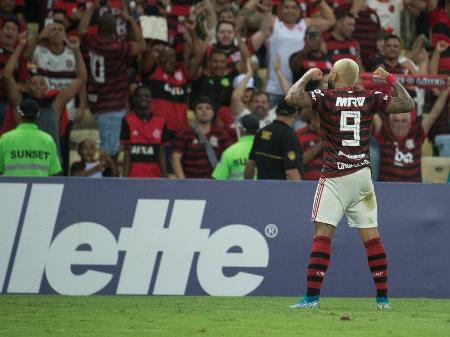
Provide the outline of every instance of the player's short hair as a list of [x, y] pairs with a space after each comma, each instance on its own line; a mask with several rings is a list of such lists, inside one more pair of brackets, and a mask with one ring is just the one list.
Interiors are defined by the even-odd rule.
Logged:
[[349, 85], [349, 86], [353, 86], [357, 81], [359, 77], [359, 67], [357, 63], [353, 60], [351, 59], [345, 58], [337, 61], [333, 66], [334, 70], [338, 73], [338, 75], [342, 82], [343, 82]]

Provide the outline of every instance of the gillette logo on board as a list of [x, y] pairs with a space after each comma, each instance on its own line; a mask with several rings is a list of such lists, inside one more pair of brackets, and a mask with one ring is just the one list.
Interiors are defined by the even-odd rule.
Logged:
[[[84, 221], [71, 224], [56, 233], [58, 217], [64, 188], [64, 184], [31, 184], [28, 192], [26, 183], [0, 183], [0, 213], [2, 217], [0, 229], [0, 291], [6, 293], [39, 293], [45, 275], [48, 284], [56, 293], [70, 295], [89, 295], [99, 292], [110, 284], [114, 277], [114, 294], [127, 294], [146, 295], [150, 293], [150, 284], [153, 284], [151, 294], [170, 295], [182, 295], [186, 293], [191, 272], [195, 272], [200, 286], [209, 295], [237, 296], [246, 295], [255, 290], [262, 283], [264, 276], [251, 272], [251, 268], [267, 268], [269, 260], [269, 248], [265, 237], [254, 228], [241, 224], [233, 224], [222, 227], [212, 233], [210, 229], [201, 227], [206, 205], [206, 200], [137, 199], [131, 226], [121, 227], [116, 239], [106, 223]], [[224, 275], [223, 270], [226, 266], [238, 271], [231, 275]], [[194, 264], [194, 254], [199, 256]]]

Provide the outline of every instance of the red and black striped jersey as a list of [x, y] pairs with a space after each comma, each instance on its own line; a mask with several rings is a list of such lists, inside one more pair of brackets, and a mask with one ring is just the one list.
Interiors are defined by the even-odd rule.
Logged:
[[161, 150], [161, 145], [168, 141], [167, 132], [165, 128], [165, 121], [163, 118], [154, 116], [147, 121], [140, 119], [135, 113], [129, 113], [123, 118], [120, 139], [121, 144], [129, 145], [131, 154], [131, 163], [129, 177], [144, 177], [148, 178], [161, 177], [161, 173], [159, 156]]
[[341, 41], [336, 39], [331, 33], [330, 36], [326, 39], [326, 43], [329, 57], [333, 63], [341, 59], [346, 58], [353, 59], [351, 60], [357, 61], [358, 51], [359, 53], [360, 47], [358, 41], [354, 39], [345, 40]]
[[188, 107], [187, 103], [188, 99], [188, 86], [187, 71], [184, 67], [175, 70], [173, 74], [170, 75], [164, 72], [160, 66], [156, 66], [143, 76], [143, 82], [147, 84], [151, 89], [152, 99], [150, 109], [154, 114], [156, 116], [160, 116], [166, 120], [168, 129], [172, 131], [179, 131], [187, 126], [187, 113]]
[[431, 128], [428, 133], [429, 138], [433, 140], [435, 136], [445, 134], [450, 134], [450, 101], [448, 98], [447, 101], [445, 105], [443, 110], [439, 115], [437, 119]]
[[322, 177], [333, 177], [346, 175], [356, 171], [364, 167], [368, 167], [370, 163], [369, 144], [369, 140], [371, 133], [373, 115], [379, 111], [386, 111], [392, 97], [379, 91], [365, 90], [360, 90], [353, 88], [340, 88], [336, 89], [316, 90], [307, 92], [311, 100], [313, 109], [319, 112], [320, 118], [321, 135], [323, 144], [323, 153], [324, 166], [322, 172]]
[[[209, 161], [205, 146], [200, 143], [196, 131], [191, 127], [187, 127], [179, 132], [173, 144], [173, 151], [182, 154], [182, 160], [181, 161], [184, 173], [186, 178], [211, 178], [211, 176], [213, 169]], [[219, 159], [222, 153], [231, 143], [231, 141], [227, 133], [221, 129], [212, 127], [209, 133], [205, 134], [205, 138], [209, 141], [216, 155], [217, 159]]]
[[426, 134], [421, 124], [416, 122], [412, 126], [407, 136], [402, 139], [397, 139], [390, 130], [387, 123], [384, 123], [380, 131], [376, 136], [379, 144], [380, 154], [380, 158], [379, 181], [412, 182], [421, 182], [421, 146], [426, 138]]
[[124, 42], [105, 40], [94, 35], [88, 34], [82, 35], [82, 45], [86, 47], [88, 52], [87, 66], [89, 75], [87, 86], [88, 100], [92, 113], [94, 114], [124, 110], [127, 104], [128, 90], [128, 78], [127, 71], [130, 58], [130, 48], [128, 42]]
[[[4, 82], [1, 75], [6, 64], [10, 57], [12, 53], [0, 45], [0, 101], [5, 102], [7, 101], [6, 92], [4, 85]], [[15, 70], [14, 75], [15, 80], [19, 82], [26, 82], [28, 77], [27, 68], [27, 61], [22, 54], [19, 59], [18, 64]]]
[[[311, 130], [309, 126], [306, 126], [296, 131], [296, 135], [299, 142], [300, 147], [303, 153], [304, 153], [321, 141], [320, 133]], [[306, 180], [319, 180], [321, 173], [323, 165], [323, 150], [310, 161], [304, 165], [304, 173], [303, 178]]]
[[361, 58], [365, 64], [376, 55], [377, 51], [376, 40], [377, 42], [377, 36], [381, 28], [380, 20], [375, 10], [367, 6], [366, 9], [359, 12], [355, 24], [355, 30], [353, 36], [358, 42], [360, 46], [361, 50]]
[[[428, 13], [428, 16], [431, 28], [432, 36], [432, 44], [434, 48], [439, 41], [445, 41], [450, 44], [450, 18], [443, 7], [439, 7], [434, 10]], [[443, 52], [441, 53], [439, 61], [439, 72], [450, 74], [450, 48], [448, 48]]]

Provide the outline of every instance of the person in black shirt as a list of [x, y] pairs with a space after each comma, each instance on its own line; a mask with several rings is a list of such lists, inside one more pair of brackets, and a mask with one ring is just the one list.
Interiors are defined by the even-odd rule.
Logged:
[[302, 154], [294, 131], [292, 128], [296, 118], [296, 110], [288, 106], [283, 99], [278, 105], [276, 110], [277, 116], [276, 120], [259, 131], [256, 135], [246, 166], [244, 176], [245, 179], [253, 179], [255, 170], [257, 168], [257, 179], [288, 180], [301, 180], [302, 165], [301, 160]]

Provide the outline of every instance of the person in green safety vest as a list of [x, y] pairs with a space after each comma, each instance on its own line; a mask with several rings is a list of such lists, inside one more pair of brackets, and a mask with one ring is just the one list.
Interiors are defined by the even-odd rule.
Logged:
[[243, 116], [239, 121], [244, 129], [244, 134], [237, 143], [233, 144], [224, 151], [218, 164], [212, 173], [212, 177], [218, 180], [242, 180], [244, 176], [244, 171], [249, 154], [253, 144], [254, 136], [259, 128], [259, 119], [253, 114]]
[[61, 167], [58, 156], [55, 143], [50, 135], [38, 129], [36, 122], [39, 115], [39, 106], [37, 102], [31, 99], [23, 99], [17, 111], [21, 117], [22, 121], [15, 129], [2, 135], [0, 139], [0, 174], [7, 176], [14, 176], [37, 177], [49, 176], [57, 174], [61, 171]]

